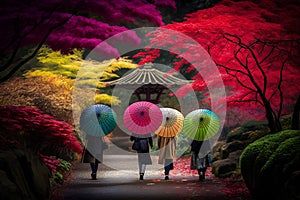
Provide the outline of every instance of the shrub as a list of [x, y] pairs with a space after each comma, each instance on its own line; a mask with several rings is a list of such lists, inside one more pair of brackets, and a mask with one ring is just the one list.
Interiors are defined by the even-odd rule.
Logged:
[[0, 106], [0, 135], [7, 140], [16, 140], [25, 147], [30, 149], [37, 154], [38, 153], [46, 155], [53, 155], [64, 158], [68, 152], [73, 152], [82, 153], [82, 147], [76, 136], [73, 134], [73, 130], [72, 126], [65, 122], [56, 120], [55, 118], [49, 115], [41, 113], [40, 109], [21, 106]]
[[290, 179], [292, 174], [299, 169], [300, 163], [300, 130], [286, 130], [263, 137], [248, 146], [243, 152], [240, 158], [241, 173], [247, 185], [253, 196], [259, 199], [261, 198], [278, 199], [285, 199], [286, 193], [284, 186], [286, 182]]
[[[230, 132], [227, 136], [227, 142], [230, 142], [236, 139], [241, 139], [243, 133], [251, 131], [256, 131], [260, 130], [266, 132], [266, 133], [269, 132], [267, 122], [265, 121], [248, 121], [248, 122], [239, 127], [236, 128], [231, 131]], [[263, 136], [264, 134], [260, 135]]]

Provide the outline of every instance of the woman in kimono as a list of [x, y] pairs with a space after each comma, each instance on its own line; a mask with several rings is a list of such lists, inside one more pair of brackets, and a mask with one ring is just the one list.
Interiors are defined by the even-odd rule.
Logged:
[[157, 139], [158, 144], [159, 152], [158, 164], [163, 164], [164, 166], [164, 168], [165, 180], [169, 180], [169, 172], [174, 169], [173, 162], [176, 158], [176, 150], [177, 136], [173, 137], [164, 137], [158, 136]]
[[[199, 176], [199, 181], [203, 181], [205, 178], [205, 174], [208, 166], [210, 166], [210, 162], [208, 153], [209, 151], [209, 144], [207, 140], [205, 141], [199, 141], [193, 140], [191, 144], [191, 151], [192, 155], [191, 158], [191, 162], [190, 169], [197, 169]], [[202, 149], [201, 147], [204, 145], [205, 145]], [[199, 150], [201, 149], [201, 151]]]
[[[152, 147], [153, 149], [153, 141], [151, 135], [150, 137], [142, 138], [131, 136], [129, 140], [134, 141], [132, 150], [133, 149], [137, 151], [138, 155], [138, 159], [140, 180], [143, 180], [146, 168], [146, 165], [151, 165], [152, 163], [152, 161], [149, 152], [149, 145], [151, 149]], [[137, 148], [134, 147], [136, 144]]]
[[91, 176], [92, 180], [96, 180], [97, 178], [98, 165], [103, 161], [103, 150], [108, 148], [106, 147], [108, 147], [103, 137], [99, 137], [88, 135], [86, 135], [86, 140], [87, 144], [84, 151], [83, 156], [83, 163], [90, 163], [91, 172]]

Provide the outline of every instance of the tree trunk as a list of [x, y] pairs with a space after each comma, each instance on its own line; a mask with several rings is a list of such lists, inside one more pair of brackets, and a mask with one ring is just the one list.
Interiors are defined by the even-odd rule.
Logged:
[[294, 130], [299, 130], [299, 119], [300, 103], [300, 95], [299, 95], [296, 103], [294, 107], [294, 109], [292, 119], [292, 127], [290, 127]]
[[280, 121], [276, 119], [276, 118], [273, 114], [272, 109], [268, 101], [265, 105], [266, 115], [266, 117], [268, 121], [268, 125], [270, 129], [270, 132], [273, 133], [281, 131], [281, 126]]

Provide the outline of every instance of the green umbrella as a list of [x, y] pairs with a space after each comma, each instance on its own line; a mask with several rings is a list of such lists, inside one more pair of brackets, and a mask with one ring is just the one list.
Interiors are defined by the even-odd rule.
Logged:
[[199, 109], [191, 112], [187, 114], [184, 120], [183, 129], [183, 133], [188, 137], [194, 140], [201, 141], [207, 140], [211, 138], [215, 135], [216, 135], [218, 131], [220, 126], [220, 122], [218, 117], [216, 114], [209, 110], [205, 109]]

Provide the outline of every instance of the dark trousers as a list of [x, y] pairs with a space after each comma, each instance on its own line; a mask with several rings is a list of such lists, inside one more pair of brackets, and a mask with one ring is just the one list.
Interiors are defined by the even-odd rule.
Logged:
[[169, 159], [167, 159], [165, 160], [165, 164], [164, 168], [165, 172], [164, 171], [165, 175], [169, 175], [170, 170], [174, 169], [173, 164], [173, 160]]
[[207, 169], [207, 167], [204, 168], [198, 169], [197, 169], [199, 176], [202, 172], [202, 175], [204, 175], [204, 177]]
[[93, 173], [97, 173], [99, 161], [96, 159], [97, 160], [93, 163], [90, 163], [91, 168], [92, 172]]

